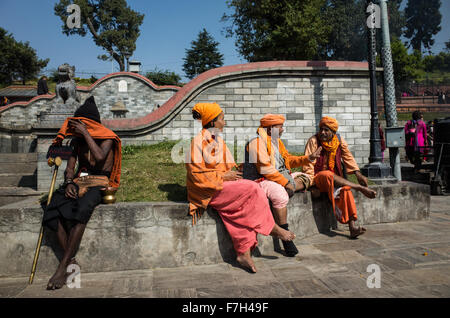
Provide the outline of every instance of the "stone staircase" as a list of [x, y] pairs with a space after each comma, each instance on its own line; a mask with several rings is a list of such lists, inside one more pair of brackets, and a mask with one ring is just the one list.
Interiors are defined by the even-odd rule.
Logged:
[[0, 153], [0, 206], [20, 201], [33, 196], [40, 197], [40, 192], [36, 191], [37, 180], [36, 176], [37, 170], [37, 153]]

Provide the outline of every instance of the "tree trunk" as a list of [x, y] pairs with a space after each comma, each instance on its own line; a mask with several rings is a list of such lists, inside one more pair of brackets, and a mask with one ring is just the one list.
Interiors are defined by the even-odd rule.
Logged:
[[114, 53], [113, 58], [117, 61], [119, 65], [120, 71], [121, 72], [125, 71], [125, 64], [124, 64], [122, 56], [119, 55]]

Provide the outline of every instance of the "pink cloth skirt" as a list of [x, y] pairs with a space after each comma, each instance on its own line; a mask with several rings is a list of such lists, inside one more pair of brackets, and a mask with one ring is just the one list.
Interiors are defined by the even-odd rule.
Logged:
[[[289, 201], [289, 196], [287, 192], [284, 187], [280, 184], [266, 179], [258, 183], [266, 195], [272, 203], [273, 208], [279, 209], [287, 206]], [[294, 179], [302, 173], [299, 172], [295, 172], [290, 174]]]
[[242, 179], [237, 181], [227, 181], [223, 183], [223, 189], [214, 195], [209, 204], [213, 208], [217, 210], [225, 226], [231, 237], [235, 251], [239, 255], [257, 246], [257, 234], [269, 235], [274, 227], [275, 223], [266, 195], [257, 183], [249, 180]]

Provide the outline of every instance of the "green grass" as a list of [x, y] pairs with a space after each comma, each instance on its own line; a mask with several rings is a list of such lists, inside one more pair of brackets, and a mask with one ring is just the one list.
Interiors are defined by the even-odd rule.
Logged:
[[183, 163], [178, 164], [173, 162], [171, 158], [171, 153], [172, 147], [178, 142], [174, 141], [168, 141], [153, 145], [133, 146], [125, 146], [123, 149], [121, 183], [117, 195], [117, 202], [144, 201], [168, 201], [183, 202], [187, 201], [186, 180], [186, 169]]
[[[174, 163], [171, 156], [172, 147], [179, 141], [165, 141], [160, 143], [152, 145], [130, 146], [123, 147], [122, 154], [122, 171], [120, 188], [117, 193], [117, 202], [131, 202], [164, 201], [187, 202], [186, 177], [186, 171], [184, 163]], [[355, 183], [358, 183], [354, 175], [349, 175], [349, 180]], [[292, 171], [301, 171], [301, 168], [296, 168]], [[294, 155], [303, 155], [300, 153], [291, 153]], [[369, 185], [375, 184], [369, 180]], [[183, 141], [188, 143], [191, 141]]]

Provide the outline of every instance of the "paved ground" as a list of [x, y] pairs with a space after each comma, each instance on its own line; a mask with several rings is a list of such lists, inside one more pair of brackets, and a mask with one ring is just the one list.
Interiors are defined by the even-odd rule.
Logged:
[[[183, 267], [179, 268], [81, 274], [81, 289], [66, 287], [57, 291], [45, 291], [48, 278], [38, 274], [33, 285], [27, 286], [28, 277], [0, 278], [0, 297], [34, 298], [71, 297], [123, 297], [198, 298], [213, 297], [226, 298], [230, 297], [269, 298], [326, 297], [382, 297], [393, 298], [416, 297], [450, 297], [450, 196], [433, 196], [431, 202], [431, 220], [367, 226], [368, 232], [357, 240], [348, 240], [348, 231], [337, 231], [330, 235], [318, 235], [296, 242], [301, 254], [295, 258], [287, 258], [278, 253], [254, 258], [259, 273], [251, 274], [232, 264], [223, 263], [215, 265]], [[367, 281], [375, 283], [373, 269], [370, 273], [366, 271], [370, 264], [378, 265], [381, 273], [380, 288], [368, 288]]]

